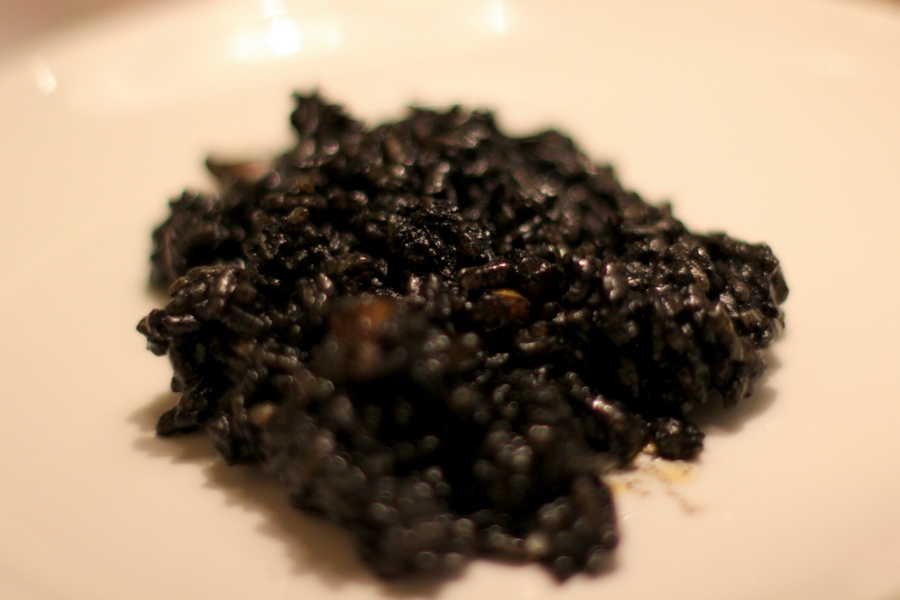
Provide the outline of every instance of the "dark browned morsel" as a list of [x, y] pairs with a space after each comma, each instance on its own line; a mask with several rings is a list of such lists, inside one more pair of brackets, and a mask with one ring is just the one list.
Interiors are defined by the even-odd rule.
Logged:
[[221, 184], [218, 196], [187, 192], [171, 203], [171, 216], [154, 233], [152, 282], [170, 289], [169, 305], [151, 312], [138, 326], [153, 353], [170, 356], [179, 403], [158, 419], [160, 436], [205, 429], [227, 462], [256, 462], [285, 482], [294, 505], [339, 523], [355, 535], [362, 555], [383, 577], [456, 571], [473, 556], [542, 561], [560, 578], [601, 568], [618, 539], [612, 497], [601, 476], [610, 469], [628, 465], [645, 446], [667, 459], [693, 459], [701, 449], [703, 434], [685, 417], [708, 401], [732, 406], [747, 395], [765, 368], [762, 353], [784, 326], [780, 306], [788, 291], [769, 247], [689, 231], [665, 207], [654, 207], [621, 186], [610, 167], [594, 164], [555, 130], [520, 138], [505, 137], [487, 112], [411, 110], [407, 118], [370, 129], [315, 94], [298, 98], [291, 120], [298, 134], [297, 146], [270, 163], [208, 165]]

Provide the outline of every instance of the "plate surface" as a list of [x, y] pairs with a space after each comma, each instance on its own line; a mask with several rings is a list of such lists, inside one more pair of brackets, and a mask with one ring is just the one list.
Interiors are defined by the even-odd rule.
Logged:
[[[797, 598], [878, 600], [900, 597], [900, 386], [893, 372], [900, 335], [897, 226], [900, 214], [900, 12], [895, 5], [794, 0], [550, 3], [474, 0], [418, 2], [248, 0], [162, 4], [125, 12], [36, 43], [0, 65], [0, 257], [0, 374], [0, 597], [12, 599], [231, 598], [354, 598], [525, 599], [720, 599]], [[514, 567], [476, 560], [460, 578], [441, 585], [385, 584], [369, 575], [340, 530], [293, 512], [279, 487], [248, 468], [225, 468], [202, 437], [161, 441], [151, 433], [156, 416], [175, 400], [167, 391], [169, 366], [146, 351], [134, 325], [161, 300], [146, 291], [150, 230], [166, 213], [165, 201], [186, 187], [209, 187], [201, 166], [206, 153], [260, 156], [288, 147], [290, 91], [316, 88], [372, 121], [401, 115], [403, 105], [458, 103], [498, 110], [501, 125], [518, 134], [553, 125], [569, 133], [597, 160], [612, 160], [627, 184], [652, 201], [673, 200], [676, 214], [697, 230], [726, 230], [740, 238], [769, 243], [781, 259], [790, 287], [786, 335], [774, 345], [770, 375], [736, 412], [705, 415], [707, 448], [697, 465], [650, 464], [615, 481], [623, 539], [611, 573], [558, 585], [538, 566]]]

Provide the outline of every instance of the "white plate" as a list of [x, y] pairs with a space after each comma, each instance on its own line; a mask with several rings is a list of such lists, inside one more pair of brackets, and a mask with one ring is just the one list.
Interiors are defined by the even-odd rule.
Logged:
[[[894, 369], [900, 335], [897, 226], [900, 215], [900, 16], [896, 5], [795, 0], [717, 0], [547, 3], [476, 0], [450, 2], [289, 2], [244, 0], [146, 6], [44, 41], [6, 61], [0, 70], [0, 257], [0, 375], [0, 597], [76, 599], [386, 598], [426, 595], [442, 599], [616, 598], [719, 599], [795, 598], [880, 600], [900, 597], [900, 391]], [[203, 438], [160, 440], [151, 434], [155, 417], [170, 404], [168, 364], [146, 352], [135, 323], [159, 301], [145, 290], [150, 229], [166, 214], [165, 201], [186, 186], [207, 186], [200, 164], [207, 153], [270, 153], [287, 146], [290, 91], [315, 87], [370, 119], [399, 116], [403, 104], [461, 102], [499, 110], [501, 123], [515, 133], [553, 124], [571, 133], [596, 159], [613, 159], [627, 183], [652, 200], [674, 199], [676, 213], [697, 229], [725, 229], [742, 238], [770, 243], [782, 260], [790, 287], [786, 336], [775, 345], [771, 375], [737, 413], [711, 423], [703, 460], [688, 469], [655, 464], [616, 483], [623, 538], [613, 571], [597, 578], [577, 577], [559, 586], [538, 566], [511, 567], [478, 560], [458, 579], [433, 588], [379, 583], [355, 558], [343, 533], [291, 511], [281, 490], [248, 468], [224, 468]]]

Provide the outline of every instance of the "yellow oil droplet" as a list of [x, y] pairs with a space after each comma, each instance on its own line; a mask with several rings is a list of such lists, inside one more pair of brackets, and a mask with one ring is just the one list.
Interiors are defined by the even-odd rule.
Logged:
[[695, 466], [691, 463], [683, 461], [666, 461], [664, 462], [657, 460], [654, 470], [659, 479], [667, 483], [677, 484], [686, 483], [692, 480], [695, 475]]

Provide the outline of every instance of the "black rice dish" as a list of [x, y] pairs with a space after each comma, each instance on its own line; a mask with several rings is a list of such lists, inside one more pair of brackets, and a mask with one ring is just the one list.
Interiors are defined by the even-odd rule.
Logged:
[[170, 356], [179, 403], [159, 418], [157, 432], [165, 437], [203, 428], [228, 463], [254, 462], [283, 481], [295, 506], [339, 523], [354, 535], [362, 556], [382, 577], [454, 572], [475, 556], [541, 561], [559, 578], [600, 570], [618, 540], [614, 505], [602, 475], [628, 465], [642, 449], [666, 459], [693, 459], [702, 448], [703, 435], [687, 417], [704, 402], [733, 405], [748, 395], [765, 368], [762, 352], [784, 327], [779, 305], [788, 295], [778, 262], [766, 245], [745, 243], [721, 234], [693, 234], [663, 206], [652, 206], [620, 184], [610, 166], [595, 164], [556, 130], [514, 139], [501, 133], [487, 111], [411, 109], [406, 119], [370, 128], [315, 94], [300, 97], [290, 118], [299, 142], [272, 162], [207, 164], [220, 185], [217, 195], [187, 192], [171, 203], [171, 216], [153, 233], [152, 283], [169, 289], [169, 305], [146, 316], [138, 326], [154, 354]]

